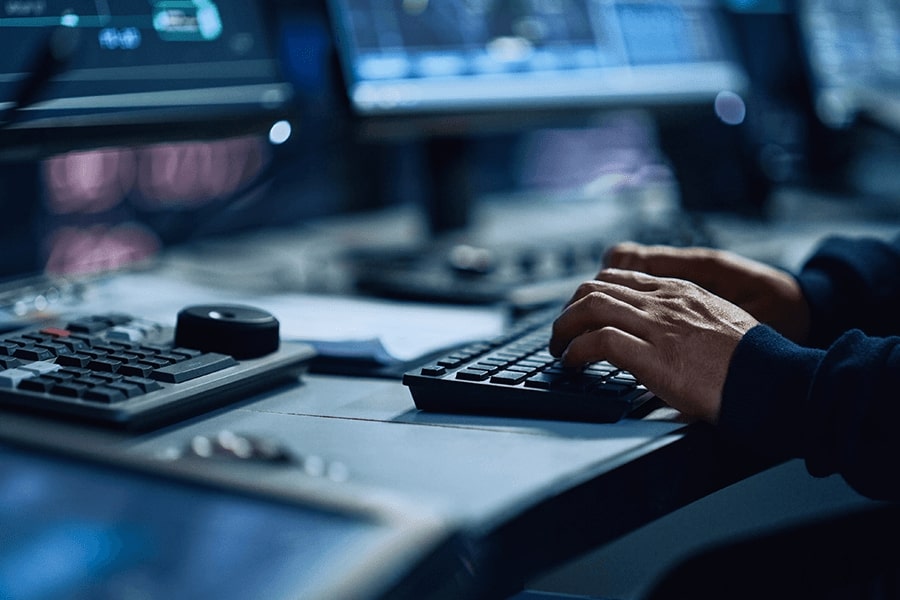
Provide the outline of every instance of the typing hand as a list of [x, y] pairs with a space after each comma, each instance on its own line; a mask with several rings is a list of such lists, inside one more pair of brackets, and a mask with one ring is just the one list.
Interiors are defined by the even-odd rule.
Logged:
[[588, 362], [606, 360], [632, 373], [652, 392], [683, 413], [712, 422], [717, 420], [721, 404], [721, 396], [730, 360], [736, 346], [746, 332], [757, 324], [757, 320], [741, 308], [686, 280], [658, 277], [633, 271], [606, 269], [599, 273], [596, 280], [582, 284], [554, 324], [549, 350], [567, 365], [578, 366]]
[[629, 242], [615, 246], [606, 253], [605, 266], [638, 271], [658, 276], [686, 279], [735, 304], [795, 342], [802, 343], [807, 339], [809, 327], [809, 308], [796, 281], [790, 274], [761, 263], [725, 251], [702, 248], [677, 248], [665, 246], [647, 246]]

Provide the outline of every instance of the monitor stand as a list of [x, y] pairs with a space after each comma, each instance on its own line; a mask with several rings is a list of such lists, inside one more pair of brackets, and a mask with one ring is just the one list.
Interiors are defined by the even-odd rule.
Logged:
[[424, 179], [424, 203], [429, 231], [433, 238], [437, 238], [463, 231], [471, 224], [471, 213], [474, 201], [473, 196], [474, 192], [471, 182], [471, 169], [469, 163], [469, 141], [461, 137], [435, 137], [424, 141], [425, 167], [426, 171]]
[[3, 219], [0, 227], [0, 281], [35, 274], [43, 268], [40, 258], [41, 241], [39, 238], [42, 216], [43, 199], [41, 193], [41, 166], [39, 161], [6, 162], [0, 161], [0, 208], [3, 212]]
[[[353, 252], [349, 262], [356, 291], [368, 295], [408, 300], [456, 304], [509, 305], [517, 314], [559, 304], [569, 297], [577, 282], [596, 273], [609, 240], [576, 235], [544, 240], [539, 244], [523, 239], [513, 247], [482, 244], [468, 235], [478, 224], [473, 222], [476, 203], [471, 161], [472, 155], [470, 138], [437, 136], [422, 141], [419, 179], [416, 200], [420, 203], [427, 223], [427, 237], [422, 244], [377, 250], [369, 249]], [[649, 243], [675, 243], [679, 245], [714, 245], [702, 227], [686, 219], [677, 219], [664, 231], [643, 231], [640, 240]], [[396, 173], [384, 168], [374, 169], [381, 178], [396, 178]], [[385, 187], [396, 187], [399, 181], [381, 180]]]
[[773, 182], [763, 171], [759, 156], [760, 149], [747, 123], [735, 126], [723, 124], [710, 110], [710, 114], [681, 115], [677, 118], [658, 120], [659, 148], [669, 161], [678, 183], [681, 207], [688, 212], [728, 212], [755, 217], [761, 216], [772, 190]]

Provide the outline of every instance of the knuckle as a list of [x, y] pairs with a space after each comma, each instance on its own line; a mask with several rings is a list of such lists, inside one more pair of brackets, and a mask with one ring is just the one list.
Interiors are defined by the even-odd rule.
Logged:
[[621, 263], [627, 252], [626, 248], [621, 244], [617, 244], [606, 251], [604, 258], [604, 264], [611, 266], [616, 266]]
[[580, 284], [576, 290], [575, 296], [581, 298], [586, 297], [590, 295], [596, 291], [597, 285], [597, 281], [585, 281]]
[[613, 339], [615, 336], [615, 330], [610, 327], [603, 327], [595, 331], [594, 340], [596, 347], [602, 350], [607, 350], [612, 345]]
[[600, 290], [594, 290], [585, 296], [585, 304], [591, 313], [602, 310], [608, 305], [608, 296]]

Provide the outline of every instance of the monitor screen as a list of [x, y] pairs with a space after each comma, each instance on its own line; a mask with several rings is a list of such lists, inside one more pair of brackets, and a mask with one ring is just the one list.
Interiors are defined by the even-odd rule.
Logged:
[[722, 91], [739, 92], [746, 84], [744, 75], [724, 33], [716, 2], [710, 0], [443, 0], [329, 0], [350, 106], [356, 114], [368, 117], [481, 112], [520, 113], [524, 110], [570, 111], [574, 108], [628, 107], [710, 102]]
[[871, 119], [900, 133], [900, 4], [893, 0], [801, 0], [798, 4], [798, 22], [801, 38], [805, 48], [813, 89], [815, 111], [820, 120], [829, 127], [840, 128], [851, 126], [860, 116]]
[[[306, 493], [306, 498], [265, 491], [265, 483], [257, 479], [254, 490], [212, 482], [202, 471], [216, 465], [198, 465], [193, 476], [185, 468], [173, 473], [164, 462], [155, 467], [147, 460], [105, 459], [31, 447], [0, 439], [0, 597], [16, 600], [146, 598], [290, 599], [301, 598], [376, 598], [401, 587], [425, 594], [425, 588], [405, 588], [404, 578], [414, 567], [427, 568], [426, 559], [449, 539], [445, 528], [430, 521], [403, 518], [373, 500], [329, 499], [329, 494]], [[446, 563], [434, 564], [435, 586]], [[303, 472], [298, 470], [296, 487], [302, 489]]]
[[280, 76], [265, 12], [259, 2], [225, 0], [23, 0], [0, 3], [0, 159], [32, 159], [71, 149], [183, 138], [222, 137], [267, 128], [287, 108], [292, 90]]

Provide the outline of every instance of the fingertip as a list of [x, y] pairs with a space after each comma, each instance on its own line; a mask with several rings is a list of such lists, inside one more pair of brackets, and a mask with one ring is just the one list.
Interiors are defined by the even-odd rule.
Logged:
[[557, 332], [557, 327], [556, 322], [554, 322], [552, 328], [550, 339], [548, 341], [548, 350], [554, 358], [559, 358], [565, 350], [566, 344]]
[[574, 371], [583, 368], [587, 363], [587, 361], [581, 360], [575, 357], [573, 352], [565, 351], [559, 358], [558, 356], [561, 365], [565, 370]]
[[558, 358], [562, 366], [567, 369], [579, 369], [588, 363], [597, 360], [593, 354], [597, 352], [600, 348], [590, 343], [584, 343], [590, 338], [595, 338], [596, 332], [589, 332], [573, 340], [564, 350]]
[[561, 348], [560, 344], [551, 339], [548, 345], [548, 350], [551, 355], [555, 358], [559, 358], [563, 355], [565, 348]]

